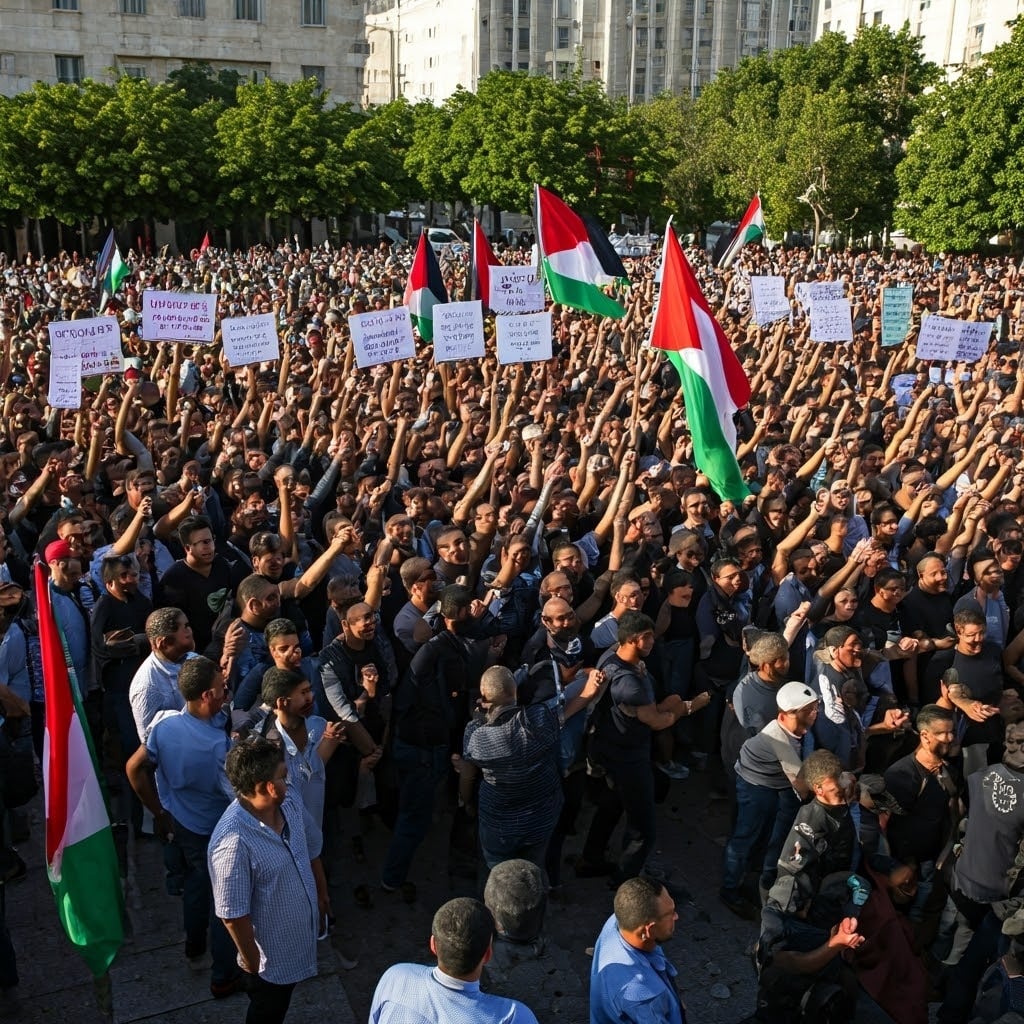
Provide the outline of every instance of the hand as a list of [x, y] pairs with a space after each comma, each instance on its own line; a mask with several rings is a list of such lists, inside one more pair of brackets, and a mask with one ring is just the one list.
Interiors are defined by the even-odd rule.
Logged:
[[379, 679], [379, 674], [376, 665], [369, 664], [362, 667], [361, 672], [361, 684], [365, 690], [369, 698], [373, 699], [376, 695], [376, 691]]
[[586, 700], [592, 700], [600, 691], [605, 679], [604, 672], [596, 668], [587, 669], [587, 676], [580, 694]]
[[999, 714], [999, 708], [994, 706], [984, 704], [980, 701], [975, 700], [962, 705], [958, 705], [972, 721], [979, 722], [983, 722], [991, 718], [995, 715]]
[[711, 697], [710, 693], [705, 691], [699, 694], [689, 702], [691, 715], [703, 710], [711, 703]]
[[850, 917], [844, 919], [832, 929], [828, 942], [829, 949], [856, 949], [863, 945], [865, 938], [857, 932], [857, 919]]
[[908, 713], [899, 708], [892, 708], [885, 711], [884, 721], [885, 727], [890, 730], [899, 731], [906, 729], [910, 724], [910, 717]]
[[173, 821], [170, 815], [164, 808], [154, 817], [154, 831], [158, 839], [164, 843], [168, 843], [172, 841], [174, 837], [173, 832]]
[[226, 660], [236, 657], [245, 649], [248, 643], [248, 633], [240, 619], [236, 619], [229, 626], [225, 634], [222, 658]]
[[138, 512], [142, 515], [144, 519], [148, 519], [152, 517], [153, 513], [153, 499], [149, 496], [145, 496], [140, 502]]
[[336, 721], [327, 723], [324, 730], [324, 738], [339, 743], [348, 743], [348, 734], [342, 722]]

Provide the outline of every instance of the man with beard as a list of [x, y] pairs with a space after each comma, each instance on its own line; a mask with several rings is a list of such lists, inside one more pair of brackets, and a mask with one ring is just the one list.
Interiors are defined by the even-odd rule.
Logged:
[[[150, 600], [138, 593], [139, 565], [133, 554], [104, 559], [102, 566], [102, 576], [106, 592], [100, 596], [93, 609], [91, 619], [91, 643], [97, 679], [103, 689], [103, 720], [107, 736], [117, 736], [120, 755], [118, 766], [119, 780], [123, 775], [123, 766], [139, 746], [139, 738], [129, 699], [129, 692], [133, 677], [145, 658], [150, 645], [146, 633], [146, 622], [152, 610]], [[133, 822], [138, 830], [142, 825], [141, 804], [134, 798], [131, 808]], [[123, 804], [120, 811], [125, 814], [128, 809]], [[130, 792], [126, 784], [123, 789]]]
[[448, 774], [451, 753], [461, 753], [462, 736], [472, 707], [479, 692], [479, 682], [486, 663], [488, 642], [472, 640], [465, 635], [471, 616], [472, 593], [467, 587], [456, 585], [446, 587], [440, 598], [440, 614], [445, 627], [419, 650], [395, 692], [392, 753], [399, 781], [399, 807], [393, 835], [381, 872], [381, 885], [385, 892], [402, 891], [404, 900], [415, 900], [415, 886], [407, 880], [412, 860], [431, 823], [436, 785]]
[[923, 556], [916, 564], [917, 582], [900, 603], [900, 620], [904, 634], [918, 639], [918, 656], [912, 672], [909, 661], [905, 667], [904, 678], [909, 703], [914, 707], [920, 703], [919, 680], [925, 678], [933, 653], [951, 648], [956, 641], [946, 631], [953, 618], [953, 601], [949, 591], [949, 578], [945, 558], [933, 552]]
[[444, 583], [426, 558], [415, 556], [403, 561], [399, 573], [401, 582], [408, 599], [393, 619], [392, 631], [396, 640], [395, 653], [401, 672], [405, 670], [422, 643], [415, 638], [415, 627], [435, 602], [444, 588]]
[[389, 517], [385, 523], [385, 540], [388, 548], [378, 553], [382, 559], [386, 556], [391, 587], [382, 600], [381, 611], [383, 622], [393, 622], [405, 603], [405, 591], [401, 572], [402, 566], [409, 560], [417, 556], [416, 532], [413, 519], [408, 514], [400, 513]]
[[442, 530], [437, 536], [436, 545], [438, 556], [434, 569], [440, 579], [447, 585], [455, 584], [462, 578], [464, 583], [470, 572], [470, 553], [465, 533], [456, 526]]
[[904, 812], [890, 817], [886, 835], [891, 855], [900, 864], [917, 869], [917, 890], [910, 909], [910, 919], [920, 921], [928, 913], [938, 912], [945, 900], [945, 890], [939, 873], [940, 861], [952, 836], [955, 823], [951, 811], [951, 801], [958, 798], [959, 780], [953, 777], [948, 759], [955, 736], [954, 712], [930, 703], [920, 710], [915, 723], [919, 736], [919, 745], [915, 751], [895, 762], [884, 773], [886, 790]]
[[141, 664], [131, 682], [128, 694], [140, 744], [146, 742], [154, 720], [161, 711], [179, 711], [185, 704], [177, 683], [180, 668], [189, 657], [194, 657], [194, 643], [192, 630], [185, 614], [179, 608], [165, 607], [150, 613], [145, 624], [145, 632], [152, 652]]
[[280, 616], [280, 596], [277, 584], [255, 573], [245, 578], [238, 587], [237, 600], [240, 611], [239, 618], [229, 621], [224, 617], [215, 629], [213, 638], [205, 653], [207, 657], [231, 662], [229, 685], [236, 686], [259, 664], [269, 668], [271, 663], [267, 650], [264, 631], [269, 622]]
[[613, 600], [613, 606], [610, 612], [596, 623], [591, 634], [591, 641], [596, 649], [603, 651], [617, 643], [618, 622], [626, 611], [641, 611], [644, 601], [643, 591], [637, 578], [632, 572], [622, 571], [614, 576], [610, 587]]
[[[808, 548], [801, 548], [793, 552], [789, 560], [790, 572], [781, 581], [774, 599], [774, 609], [780, 628], [785, 626], [787, 619], [803, 604], [813, 602], [819, 580], [816, 562], [813, 554]], [[792, 640], [789, 654], [791, 664], [798, 666], [798, 673], [804, 662], [807, 636], [810, 625], [805, 621]]]

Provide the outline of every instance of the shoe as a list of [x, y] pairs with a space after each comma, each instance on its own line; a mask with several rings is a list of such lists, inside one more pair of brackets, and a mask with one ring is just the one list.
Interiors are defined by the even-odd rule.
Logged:
[[578, 857], [574, 863], [575, 876], [580, 879], [603, 877], [611, 876], [617, 869], [617, 865], [604, 861], [597, 863], [591, 863]]
[[404, 902], [410, 904], [416, 901], [417, 896], [417, 892], [415, 884], [407, 881], [402, 883], [400, 887], [393, 887], [381, 882], [380, 887], [386, 893], [390, 893], [400, 892]]
[[203, 973], [212, 966], [212, 957], [205, 952], [193, 957], [186, 957], [187, 963], [191, 971], [198, 974]]
[[211, 995], [216, 999], [222, 999], [227, 998], [235, 994], [246, 991], [248, 984], [248, 980], [243, 973], [240, 973], [228, 981], [219, 983], [211, 983], [210, 988]]
[[719, 892], [719, 900], [733, 913], [744, 920], [756, 921], [760, 916], [757, 908], [737, 891], [721, 888]]
[[665, 763], [657, 763], [656, 766], [660, 771], [671, 779], [676, 780], [684, 780], [688, 778], [690, 774], [689, 769], [685, 766], [674, 761], [670, 761]]

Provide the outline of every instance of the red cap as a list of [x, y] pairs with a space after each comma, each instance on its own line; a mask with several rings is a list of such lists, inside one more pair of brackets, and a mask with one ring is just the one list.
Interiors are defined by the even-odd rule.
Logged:
[[56, 540], [47, 545], [44, 556], [47, 564], [50, 564], [56, 561], [73, 557], [72, 550], [67, 541], [63, 540]]

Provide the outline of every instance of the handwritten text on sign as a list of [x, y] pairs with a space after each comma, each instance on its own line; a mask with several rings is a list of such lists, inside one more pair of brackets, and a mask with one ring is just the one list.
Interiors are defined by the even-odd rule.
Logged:
[[552, 321], [550, 312], [496, 317], [498, 362], [503, 365], [523, 362], [542, 361], [550, 359], [552, 355]]
[[902, 286], [890, 286], [882, 289], [882, 345], [886, 347], [900, 344], [904, 341], [911, 322], [913, 295], [913, 287], [908, 285]]
[[280, 354], [279, 341], [275, 326], [275, 317], [270, 313], [248, 317], [235, 317], [223, 319], [221, 326], [224, 350], [228, 363], [232, 368], [279, 359]]
[[433, 310], [434, 324], [433, 332], [434, 356], [435, 363], [473, 358], [483, 358], [485, 353], [481, 301], [476, 301], [452, 302], [436, 305]]
[[790, 304], [785, 292], [785, 283], [783, 278], [778, 276], [750, 276], [751, 298], [755, 322], [762, 327], [789, 316], [791, 311]]
[[198, 344], [211, 344], [214, 338], [217, 295], [212, 294], [167, 292], [147, 290], [143, 292], [142, 324], [143, 336], [147, 342], [170, 341]]
[[48, 393], [48, 401], [51, 407], [63, 409], [80, 409], [81, 389], [81, 355], [78, 341], [65, 332], [55, 334], [51, 329], [50, 337], [51, 353], [49, 370], [50, 374]]
[[990, 340], [993, 326], [991, 322], [968, 322], [935, 315], [923, 319], [916, 349], [917, 358], [922, 360], [975, 362], [985, 353]]
[[810, 335], [811, 339], [820, 342], [852, 342], [853, 337], [850, 302], [844, 298], [814, 298], [812, 285], [811, 313], [810, 320], [811, 324]]
[[544, 310], [544, 286], [536, 268], [531, 266], [491, 266], [490, 271], [490, 307], [497, 314], [529, 313]]
[[348, 318], [357, 367], [362, 368], [415, 357], [415, 345], [408, 306], [402, 306], [397, 308], [353, 315]]
[[121, 333], [116, 317], [100, 317], [48, 324], [48, 331], [52, 348], [55, 338], [66, 339], [77, 348], [80, 357], [82, 377], [122, 372]]

